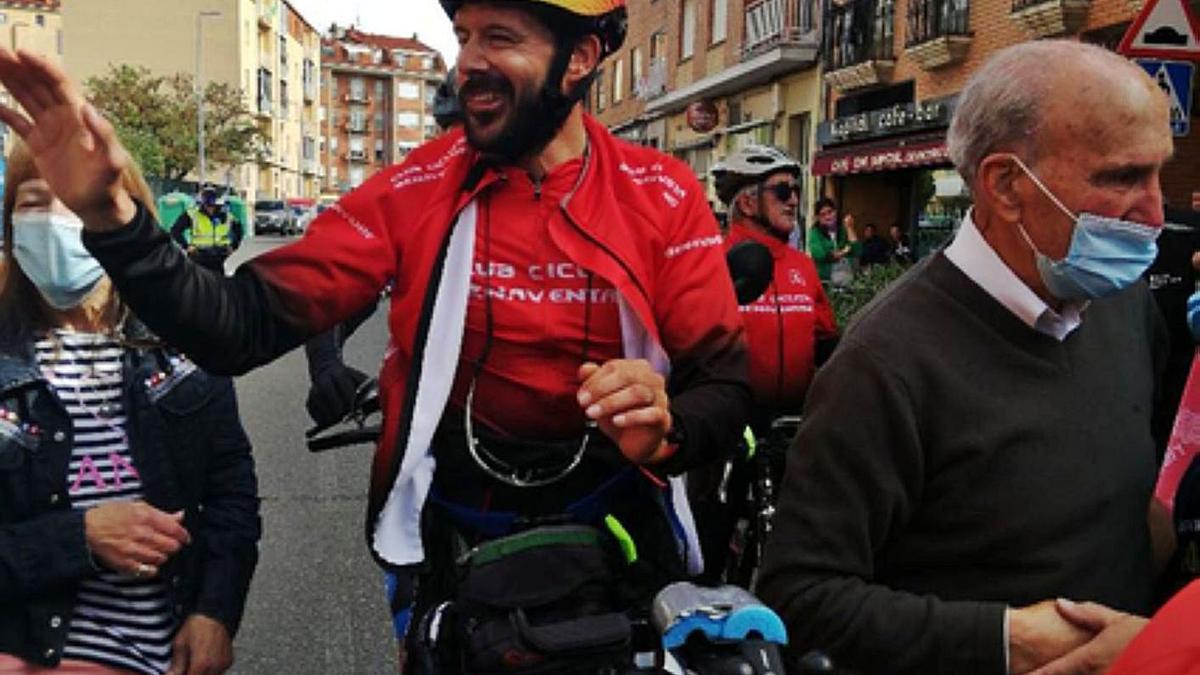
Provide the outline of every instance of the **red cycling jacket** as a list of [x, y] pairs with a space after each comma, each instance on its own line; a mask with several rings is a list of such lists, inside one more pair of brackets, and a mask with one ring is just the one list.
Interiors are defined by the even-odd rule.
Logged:
[[[301, 240], [251, 260], [227, 280], [188, 264], [143, 209], [133, 223], [115, 232], [86, 234], [86, 244], [108, 272], [126, 302], [149, 327], [212, 372], [238, 374], [270, 360], [374, 303], [387, 283], [394, 280], [389, 316], [390, 340], [380, 376], [385, 425], [373, 465], [366, 528], [372, 550], [382, 562], [400, 565], [423, 560], [419, 523], [435, 465], [429, 445], [448, 398], [462, 338], [474, 242], [477, 199], [485, 190], [505, 190], [504, 180], [469, 147], [461, 131], [453, 131], [414, 150], [403, 163], [383, 170], [318, 217]], [[649, 359], [667, 377], [673, 418], [685, 441], [663, 470], [673, 473], [725, 454], [734, 446], [749, 410], [742, 329], [717, 227], [699, 183], [687, 166], [654, 150], [618, 141], [596, 120], [584, 116], [589, 148], [578, 183], [551, 217], [548, 228], [555, 245], [573, 261], [618, 290], [624, 357]], [[681, 489], [669, 494], [686, 531], [691, 520]], [[695, 570], [700, 563], [693, 536], [688, 536], [689, 564]]]
[[755, 404], [779, 413], [798, 413], [815, 370], [815, 348], [817, 340], [836, 337], [837, 327], [832, 308], [825, 294], [812, 258], [767, 234], [739, 222], [731, 226], [726, 247], [748, 240], [764, 244], [770, 251], [774, 261], [774, 272], [771, 285], [756, 301], [740, 308], [745, 327], [749, 360], [749, 379]]

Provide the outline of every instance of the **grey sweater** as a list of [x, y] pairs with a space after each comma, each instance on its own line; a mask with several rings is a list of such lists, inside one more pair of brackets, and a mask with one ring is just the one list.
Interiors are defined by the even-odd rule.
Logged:
[[1060, 596], [1095, 601], [1123, 610], [1146, 613], [1151, 597], [1150, 547], [1146, 513], [1157, 471], [1150, 426], [1159, 362], [1166, 351], [1165, 332], [1145, 284], [1088, 306], [1081, 326], [1061, 343], [1030, 328], [972, 282], [940, 253], [918, 266], [866, 309], [813, 383], [800, 432], [791, 448], [775, 530], [766, 552], [759, 592], [785, 618], [797, 654], [817, 646], [831, 653], [839, 664], [867, 671], [1002, 675], [1005, 669], [1004, 609]]

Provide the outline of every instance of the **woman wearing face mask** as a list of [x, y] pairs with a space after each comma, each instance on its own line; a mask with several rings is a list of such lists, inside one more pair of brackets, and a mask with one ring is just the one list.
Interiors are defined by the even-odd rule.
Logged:
[[[4, 246], [8, 264], [0, 290], [0, 673], [147, 674], [221, 673], [232, 663], [232, 637], [237, 629], [256, 560], [260, 526], [256, 482], [249, 442], [240, 424], [232, 381], [210, 376], [162, 345], [126, 312], [106, 276], [80, 243], [81, 222], [47, 189], [24, 146], [17, 144], [9, 159], [4, 197]], [[154, 203], [143, 178], [130, 170], [124, 177], [125, 187], [149, 205]]]

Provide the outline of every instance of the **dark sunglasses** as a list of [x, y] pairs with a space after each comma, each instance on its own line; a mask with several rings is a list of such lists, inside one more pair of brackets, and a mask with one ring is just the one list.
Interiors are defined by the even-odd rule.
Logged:
[[778, 183], [764, 187], [777, 199], [782, 202], [786, 202], [793, 194], [799, 197], [801, 189], [797, 183]]

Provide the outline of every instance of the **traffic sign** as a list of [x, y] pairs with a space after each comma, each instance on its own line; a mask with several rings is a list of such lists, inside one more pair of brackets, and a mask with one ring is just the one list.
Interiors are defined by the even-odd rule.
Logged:
[[1177, 62], [1152, 59], [1136, 59], [1135, 61], [1151, 76], [1167, 96], [1170, 106], [1170, 124], [1173, 135], [1179, 137], [1188, 135], [1190, 128], [1190, 119], [1192, 107], [1192, 89], [1194, 64], [1186, 62]]
[[1120, 42], [1117, 51], [1125, 56], [1183, 60], [1200, 60], [1200, 24], [1191, 10], [1188, 0], [1148, 0]]

